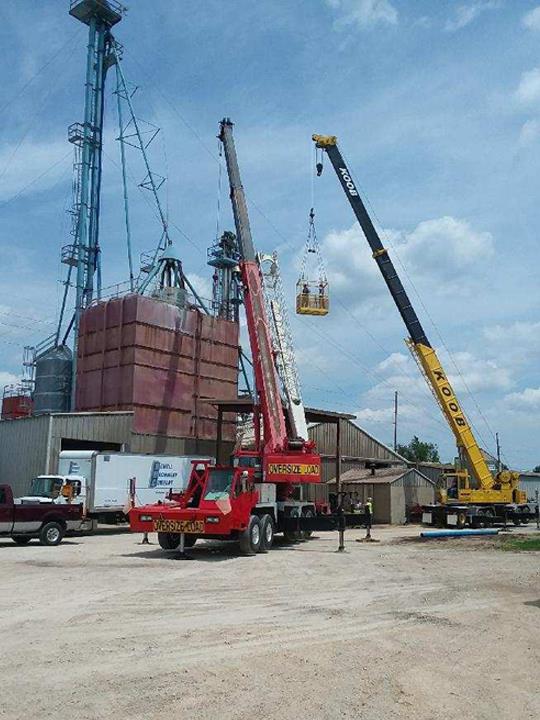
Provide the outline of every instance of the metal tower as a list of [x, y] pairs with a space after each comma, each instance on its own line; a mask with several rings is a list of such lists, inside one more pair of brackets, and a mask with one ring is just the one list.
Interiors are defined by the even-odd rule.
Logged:
[[213, 312], [219, 317], [238, 322], [239, 306], [241, 299], [241, 294], [238, 263], [240, 259], [237, 242], [235, 234], [229, 231], [225, 231], [217, 242], [207, 250], [208, 259], [207, 264], [216, 268], [213, 278]]
[[78, 336], [81, 313], [94, 298], [94, 279], [97, 275], [97, 296], [100, 297], [101, 283], [99, 236], [99, 218], [102, 163], [102, 146], [105, 78], [108, 68], [114, 63], [113, 40], [110, 29], [122, 19], [125, 9], [117, 0], [70, 0], [70, 15], [89, 27], [86, 73], [84, 123], [74, 123], [68, 130], [68, 138], [75, 146], [74, 204], [72, 210], [74, 221], [73, 226], [74, 244], [63, 249], [63, 261], [76, 269], [76, 298], [73, 328], [74, 332], [73, 394], [75, 390]]

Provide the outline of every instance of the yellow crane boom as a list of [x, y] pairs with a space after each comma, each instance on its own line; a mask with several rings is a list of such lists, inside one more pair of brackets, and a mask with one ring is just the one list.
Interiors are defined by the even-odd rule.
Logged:
[[[463, 502], [478, 503], [526, 503], [526, 494], [518, 490], [519, 472], [502, 471], [493, 476], [478, 444], [435, 350], [430, 343], [397, 273], [395, 267], [374, 226], [338, 147], [336, 136], [313, 135], [312, 139], [328, 156], [356, 217], [371, 248], [375, 260], [406, 326], [409, 334], [407, 343], [442, 411], [444, 416], [452, 431], [456, 441], [460, 458], [468, 468], [459, 468], [455, 473], [457, 484], [457, 499]], [[470, 473], [474, 479], [476, 487], [471, 488]], [[442, 492], [441, 500], [446, 500], [446, 493]]]

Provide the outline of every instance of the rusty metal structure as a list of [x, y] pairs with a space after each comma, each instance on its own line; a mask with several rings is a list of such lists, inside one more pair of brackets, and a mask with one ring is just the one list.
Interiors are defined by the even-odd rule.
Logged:
[[[77, 374], [76, 411], [107, 411], [134, 410], [133, 431], [137, 433], [183, 438], [215, 439], [217, 434], [217, 410], [207, 400], [214, 398], [236, 398], [238, 390], [238, 324], [222, 318], [206, 315], [192, 307], [181, 308], [176, 305], [135, 294], [131, 294], [92, 305], [81, 317]], [[235, 436], [235, 415], [226, 417], [223, 430], [223, 439], [233, 441]]]

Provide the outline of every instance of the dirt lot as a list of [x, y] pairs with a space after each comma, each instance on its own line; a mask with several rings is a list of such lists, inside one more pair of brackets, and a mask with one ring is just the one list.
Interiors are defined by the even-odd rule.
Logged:
[[193, 548], [193, 562], [178, 562], [155, 546], [140, 546], [138, 536], [117, 533], [67, 540], [57, 549], [0, 541], [0, 625], [2, 656], [0, 718], [35, 720], [46, 718], [141, 720], [264, 718], [268, 720], [347, 718], [363, 720], [481, 718], [520, 719], [540, 717], [540, 553], [501, 552], [485, 541], [462, 540], [415, 543], [406, 540], [419, 528], [376, 529], [380, 544], [367, 545], [351, 542], [361, 531], [349, 532], [346, 554], [336, 554], [337, 537], [330, 534], [293, 547], [281, 545], [267, 555], [237, 557], [232, 546]]

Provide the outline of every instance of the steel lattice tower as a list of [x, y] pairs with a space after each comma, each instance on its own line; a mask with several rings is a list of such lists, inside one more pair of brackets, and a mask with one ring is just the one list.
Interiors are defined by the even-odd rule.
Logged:
[[[70, 15], [89, 27], [86, 71], [84, 121], [71, 125], [68, 131], [68, 139], [76, 146], [76, 155], [74, 185], [73, 225], [74, 245], [63, 249], [64, 262], [76, 268], [76, 298], [73, 330], [74, 338], [73, 392], [75, 388], [78, 336], [81, 314], [93, 299], [95, 289], [99, 299], [101, 288], [101, 277], [99, 235], [100, 191], [101, 190], [104, 93], [107, 70], [115, 61], [111, 28], [122, 19], [125, 8], [115, 0], [70, 0]], [[94, 281], [97, 276], [97, 288]]]

